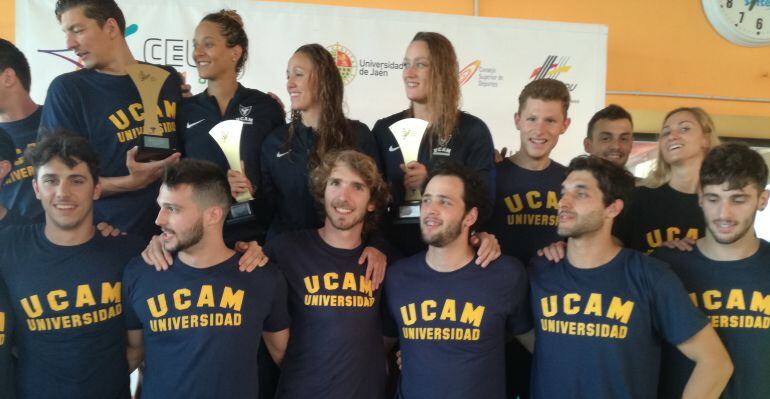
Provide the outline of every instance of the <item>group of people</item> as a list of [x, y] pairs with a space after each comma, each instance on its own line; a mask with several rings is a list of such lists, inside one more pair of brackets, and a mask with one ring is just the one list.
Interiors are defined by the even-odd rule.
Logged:
[[[145, 120], [141, 98], [126, 69], [137, 63], [124, 40], [124, 15], [113, 0], [57, 0], [56, 18], [84, 69], [60, 75], [51, 83], [43, 107], [30, 99], [31, 74], [25, 56], [10, 42], [0, 39], [0, 359], [0, 395], [4, 398], [130, 398], [129, 373], [141, 369], [140, 396], [150, 398], [635, 398], [760, 398], [770, 396], [770, 259], [770, 245], [754, 234], [754, 215], [768, 204], [768, 168], [760, 154], [740, 143], [720, 144], [712, 119], [701, 108], [676, 108], [663, 119], [656, 164], [647, 178], [635, 179], [625, 168], [633, 143], [633, 117], [620, 106], [610, 105], [591, 117], [584, 142], [586, 153], [563, 167], [549, 155], [569, 126], [570, 90], [556, 79], [536, 79], [523, 88], [513, 117], [522, 141], [511, 157], [495, 151], [490, 131], [481, 119], [460, 110], [459, 68], [453, 46], [441, 33], [418, 32], [405, 50], [403, 80], [409, 107], [368, 126], [344, 116], [342, 80], [330, 52], [318, 44], [301, 45], [287, 62], [288, 118], [276, 96], [239, 85], [250, 48], [241, 17], [229, 9], [206, 15], [195, 29], [193, 59], [208, 88], [195, 96], [170, 66], [158, 100], [158, 121], [180, 151], [158, 161], [138, 162], [136, 144]], [[416, 161], [406, 163], [390, 126], [409, 117], [429, 122]], [[208, 131], [227, 119], [242, 121], [241, 171], [235, 170]], [[236, 219], [229, 214], [235, 198], [250, 193], [252, 217]], [[408, 190], [421, 190], [419, 218], [400, 213]]]

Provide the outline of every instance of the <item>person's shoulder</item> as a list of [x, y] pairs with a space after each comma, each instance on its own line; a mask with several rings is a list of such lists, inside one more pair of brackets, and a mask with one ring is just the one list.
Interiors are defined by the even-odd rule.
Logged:
[[361, 135], [365, 134], [367, 135], [371, 134], [371, 132], [368, 126], [364, 123], [359, 120], [355, 120], [347, 119], [348, 122], [353, 129], [356, 134]]
[[263, 152], [265, 148], [272, 150], [276, 149], [282, 146], [288, 133], [289, 124], [285, 124], [279, 126], [275, 128], [270, 132], [266, 136], [263, 143]]
[[661, 279], [675, 277], [675, 275], [670, 262], [660, 258], [648, 256], [637, 250], [627, 248], [623, 248], [621, 254], [625, 258], [623, 259], [626, 275], [630, 278], [649, 287], [655, 287]]
[[562, 174], [566, 172], [567, 168], [566, 166], [552, 159], [551, 158], [551, 162], [548, 168], [550, 171], [555, 172], [562, 173]]
[[406, 118], [406, 110], [402, 110], [389, 116], [379, 119], [374, 125], [372, 130], [375, 131], [381, 129], [388, 131], [390, 126], [398, 121]]
[[54, 93], [60, 91], [66, 91], [68, 95], [66, 96], [69, 98], [73, 92], [73, 88], [78, 86], [85, 80], [92, 78], [95, 72], [89, 69], [84, 68], [78, 70], [64, 73], [57, 76], [51, 82], [48, 89], [49, 93]]
[[460, 124], [466, 126], [470, 128], [482, 128], [488, 130], [487, 124], [480, 118], [474, 115], [464, 111], [459, 112], [458, 120]]
[[147, 63], [147, 65], [149, 65], [157, 67], [165, 70], [174, 76], [178, 76], [178, 72], [175, 68], [175, 67], [169, 65], [159, 64]]
[[650, 258], [661, 260], [665, 263], [673, 264], [673, 262], [679, 259], [687, 258], [695, 255], [693, 251], [683, 251], [678, 249], [674, 249], [660, 246], [653, 250], [649, 255]]
[[562, 267], [563, 261], [555, 262], [548, 260], [545, 256], [535, 255], [528, 262], [526, 269], [530, 277], [536, 277], [544, 274], [553, 272], [558, 269]]
[[265, 247], [269, 248], [273, 251], [284, 251], [298, 249], [303, 249], [305, 244], [311, 239], [311, 235], [315, 231], [312, 229], [303, 229], [299, 230], [282, 232], [269, 240], [265, 243]]
[[386, 280], [389, 276], [396, 277], [400, 277], [405, 273], [411, 270], [417, 270], [418, 265], [424, 264], [425, 262], [426, 251], [422, 251], [418, 253], [411, 256], [405, 257], [397, 260], [388, 266], [388, 270], [386, 273]]
[[501, 275], [507, 280], [526, 275], [526, 270], [522, 262], [512, 256], [502, 255], [493, 261], [486, 267], [486, 271]]
[[141, 256], [132, 257], [125, 266], [123, 273], [123, 281], [128, 284], [132, 284], [134, 283], [145, 274], [160, 273], [165, 273], [169, 271], [158, 272], [153, 266], [145, 262]]

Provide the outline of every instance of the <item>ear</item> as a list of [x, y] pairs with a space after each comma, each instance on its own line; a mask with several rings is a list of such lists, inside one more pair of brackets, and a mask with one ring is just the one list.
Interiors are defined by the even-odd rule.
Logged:
[[584, 147], [584, 151], [589, 154], [591, 154], [593, 149], [592, 148], [592, 142], [590, 138], [589, 137], [585, 137], [583, 141]]
[[12, 168], [12, 164], [10, 161], [4, 160], [5, 161], [0, 161], [0, 181], [1, 183], [10, 172]]
[[97, 200], [101, 197], [103, 190], [103, 188], [101, 182], [99, 182], [95, 184], [92, 198], [93, 200]]
[[117, 21], [113, 18], [108, 18], [105, 22], [103, 29], [108, 33], [111, 39], [115, 39], [115, 38], [123, 36], [120, 31]]
[[475, 207], [473, 208], [467, 212], [463, 219], [463, 226], [469, 229], [470, 229], [470, 227], [474, 225], [478, 219], [478, 208]]
[[15, 76], [15, 72], [12, 68], [8, 67], [1, 71], [0, 72], [0, 84], [4, 87], [9, 87], [13, 84]]
[[239, 45], [237, 45], [230, 49], [232, 53], [233, 57], [236, 61], [236, 63], [240, 58], [243, 53], [243, 48]]
[[375, 204], [372, 202], [370, 202], [367, 206], [367, 211], [370, 212], [374, 212], [376, 208]]
[[697, 188], [698, 202], [699, 205], [702, 209], [703, 205], [703, 192], [702, 188], [699, 183]]
[[36, 178], [38, 176], [34, 176], [36, 177], [32, 180], [32, 184], [35, 195], [38, 200], [40, 200], [40, 194], [39, 189]]
[[514, 115], [514, 120], [517, 130], [521, 130], [520, 125], [520, 119], [521, 117], [518, 111]]
[[617, 217], [622, 211], [624, 207], [624, 201], [620, 199], [617, 199], [605, 208], [605, 216], [613, 219]]
[[204, 224], [209, 225], [216, 225], [222, 222], [224, 216], [224, 212], [221, 206], [212, 205], [205, 209], [203, 217], [204, 221]]
[[758, 209], [759, 211], [763, 211], [766, 207], [768, 203], [768, 199], [770, 196], [770, 191], [766, 190], [763, 190], [760, 195], [759, 198], [758, 205]]
[[562, 130], [560, 133], [560, 135], [565, 133], [568, 128], [569, 127], [571, 122], [571, 118], [567, 117], [568, 118], [565, 118], [562, 128]]

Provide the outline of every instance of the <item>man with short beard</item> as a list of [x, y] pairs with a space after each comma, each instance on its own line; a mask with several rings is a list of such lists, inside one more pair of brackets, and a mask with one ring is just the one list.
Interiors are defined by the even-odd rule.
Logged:
[[128, 342], [129, 368], [134, 370], [144, 358], [146, 365], [142, 398], [199, 397], [255, 398], [259, 389], [257, 357], [261, 334], [274, 360], [280, 364], [289, 336], [285, 281], [275, 266], [268, 265], [249, 273], [240, 273], [237, 253], [226, 246], [223, 239], [223, 226], [230, 207], [229, 187], [225, 172], [211, 162], [189, 159], [172, 166], [165, 171], [158, 199], [160, 210], [155, 222], [162, 230], [161, 240], [166, 250], [174, 253], [174, 267], [166, 271], [157, 271], [138, 257], [126, 266], [123, 281]]
[[505, 340], [508, 333], [516, 335], [525, 346], [531, 347], [531, 317], [529, 312], [527, 279], [523, 266], [512, 257], [502, 256], [483, 269], [474, 262], [475, 252], [469, 243], [469, 236], [487, 205], [484, 187], [479, 177], [458, 165], [447, 163], [431, 171], [423, 193], [420, 215], [421, 238], [429, 245], [428, 250], [394, 263], [386, 273], [385, 292], [388, 313], [393, 320], [386, 329], [386, 334], [399, 340], [403, 362], [402, 374], [398, 387], [398, 398], [442, 399], [461, 398], [505, 398]]
[[[696, 306], [706, 314], [727, 348], [735, 365], [735, 371], [721, 398], [770, 398], [770, 328], [768, 301], [770, 293], [770, 244], [756, 237], [754, 226], [756, 213], [765, 209], [770, 194], [766, 189], [768, 178], [768, 169], [763, 159], [757, 152], [742, 144], [724, 144], [711, 150], [704, 160], [700, 172], [700, 185], [699, 200], [706, 223], [705, 237], [699, 238], [691, 252], [671, 249], [658, 249], [651, 255], [670, 263], [675, 273], [680, 277]], [[666, 348], [661, 376], [661, 398], [681, 398], [687, 377], [693, 368], [693, 363], [670, 348]]]
[[668, 342], [696, 363], [682, 398], [717, 398], [732, 373], [732, 364], [716, 333], [699, 311], [693, 307], [681, 283], [664, 263], [618, 245], [611, 236], [612, 225], [633, 188], [634, 180], [630, 173], [602, 158], [581, 156], [572, 160], [562, 186], [558, 217], [558, 234], [568, 238], [565, 258], [555, 264], [542, 257], [533, 259], [530, 269], [532, 311], [535, 321], [535, 347], [532, 374], [532, 399], [547, 399], [567, 396], [585, 398], [652, 398], [657, 394], [661, 347], [661, 342]]
[[76, 399], [130, 398], [125, 347], [125, 331], [121, 298], [121, 281], [123, 268], [130, 259], [140, 253], [144, 243], [137, 238], [128, 236], [107, 237], [97, 234], [93, 222], [93, 204], [101, 192], [97, 154], [82, 137], [58, 133], [47, 136], [25, 155], [35, 170], [33, 189], [45, 212], [45, 223], [4, 227], [0, 236], [0, 275], [7, 285], [14, 316], [15, 342], [18, 352], [17, 383], [19, 398], [70, 398]]
[[373, 159], [359, 152], [348, 150], [328, 153], [310, 175], [311, 189], [319, 208], [324, 210], [325, 220], [321, 228], [284, 233], [267, 242], [265, 250], [271, 261], [276, 261], [288, 281], [292, 337], [283, 363], [276, 398], [376, 399], [385, 397], [385, 361], [381, 317], [381, 290], [373, 289], [372, 283], [365, 278], [365, 270], [358, 263], [365, 246], [365, 234], [374, 229], [376, 212], [386, 207], [388, 198], [388, 188], [381, 176]]

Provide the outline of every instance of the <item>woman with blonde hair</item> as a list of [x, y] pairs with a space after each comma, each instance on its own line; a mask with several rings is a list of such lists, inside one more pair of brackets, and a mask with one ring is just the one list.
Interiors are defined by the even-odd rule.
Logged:
[[[493, 173], [494, 168], [493, 155], [494, 150], [491, 133], [482, 120], [468, 113], [459, 110], [461, 93], [458, 76], [459, 68], [455, 51], [450, 41], [441, 34], [433, 32], [418, 32], [411, 41], [404, 57], [403, 79], [406, 95], [410, 103], [409, 108], [377, 121], [372, 130], [378, 145], [384, 176], [391, 185], [392, 202], [389, 217], [390, 225], [386, 228], [388, 237], [404, 254], [411, 255], [425, 248], [420, 236], [419, 227], [414, 218], [399, 218], [399, 211], [405, 203], [405, 194], [408, 189], [420, 189], [427, 179], [428, 173], [437, 163], [448, 160], [460, 163], [478, 173], [486, 184], [490, 205], [495, 192]], [[429, 122], [420, 146], [417, 161], [405, 163], [399, 144], [390, 128], [395, 123], [408, 118], [417, 118]]]
[[633, 201], [624, 212], [616, 227], [616, 235], [626, 246], [647, 253], [666, 242], [687, 239], [695, 240], [703, 235], [705, 226], [697, 195], [698, 179], [701, 163], [710, 149], [720, 143], [712, 119], [703, 109], [696, 107], [681, 107], [671, 111], [665, 116], [658, 143], [658, 157], [655, 165], [647, 177], [641, 180], [632, 197]]

